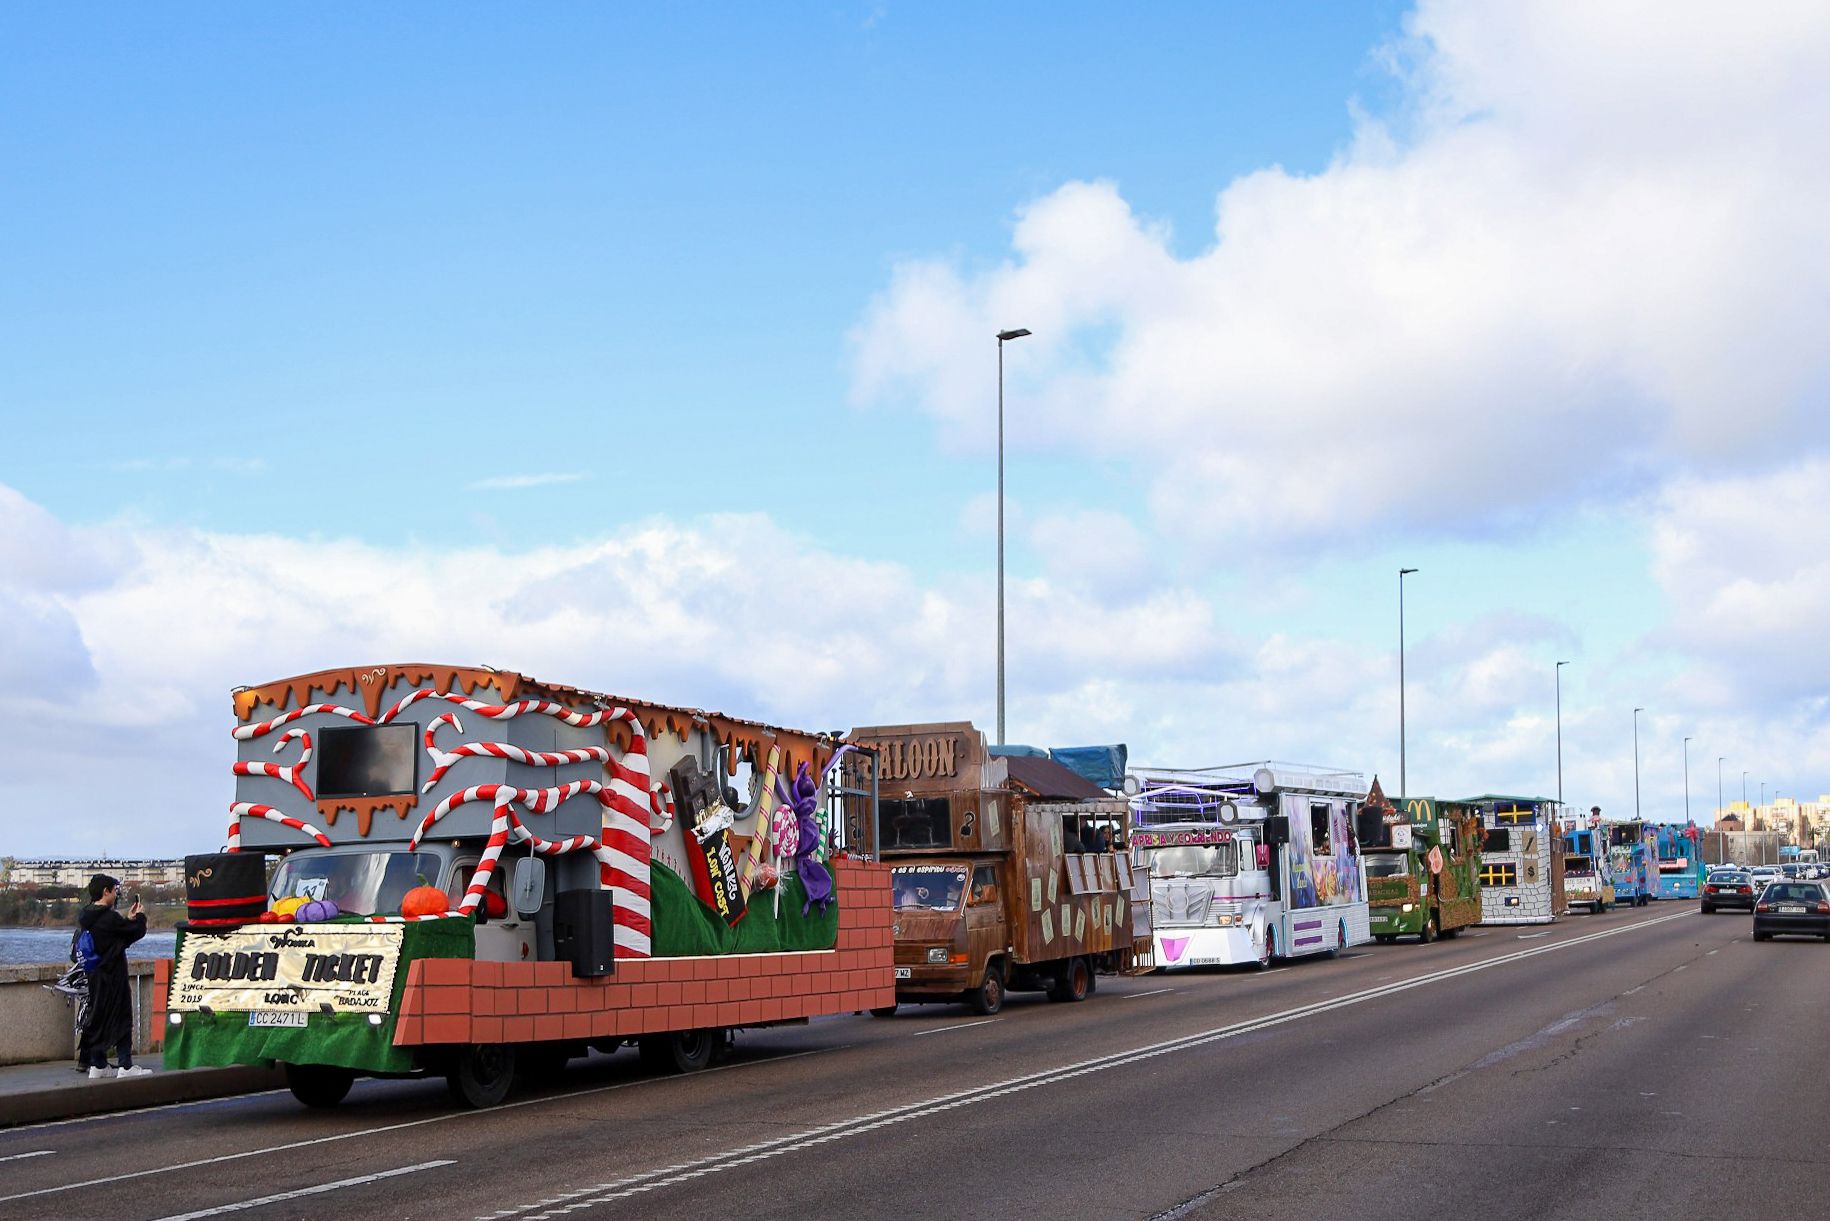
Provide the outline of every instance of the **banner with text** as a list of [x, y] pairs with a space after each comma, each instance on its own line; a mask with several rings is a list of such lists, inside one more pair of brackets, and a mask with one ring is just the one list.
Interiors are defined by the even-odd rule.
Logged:
[[170, 1010], [195, 1010], [208, 1005], [212, 1010], [318, 1012], [324, 1003], [339, 1012], [387, 1013], [404, 933], [402, 926], [313, 926], [272, 926], [212, 936], [187, 935], [173, 969], [169, 1002]]

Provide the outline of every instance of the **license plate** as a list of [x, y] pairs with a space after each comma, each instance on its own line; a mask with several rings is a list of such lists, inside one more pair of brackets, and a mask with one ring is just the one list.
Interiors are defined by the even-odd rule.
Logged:
[[894, 979], [908, 979], [912, 978], [912, 970], [908, 967], [896, 967], [894, 970]]
[[1803, 914], [1807, 909], [1801, 905], [1781, 905], [1778, 909], [1779, 912], [1785, 914]]
[[269, 1011], [251, 1011], [249, 1015], [249, 1026], [259, 1028], [306, 1028], [308, 1014], [302, 1012]]

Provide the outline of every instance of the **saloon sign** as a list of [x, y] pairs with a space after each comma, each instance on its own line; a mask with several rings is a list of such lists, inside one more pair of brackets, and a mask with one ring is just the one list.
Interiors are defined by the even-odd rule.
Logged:
[[173, 967], [169, 1005], [170, 1010], [195, 1010], [205, 1006], [226, 1011], [318, 1012], [327, 1003], [333, 1011], [386, 1013], [389, 1006], [404, 931], [401, 927], [315, 926], [261, 926], [220, 935], [187, 935]]

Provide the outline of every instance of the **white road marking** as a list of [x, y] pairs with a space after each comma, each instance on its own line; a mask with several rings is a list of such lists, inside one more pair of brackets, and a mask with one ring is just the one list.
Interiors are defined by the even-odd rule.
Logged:
[[1528, 934], [1521, 934], [1517, 935], [1517, 939], [1524, 940], [1542, 938], [1551, 934], [1547, 931]]
[[1177, 991], [1175, 988], [1164, 988], [1133, 994], [1126, 994], [1123, 999], [1134, 999], [1170, 993]]
[[1706, 956], [1712, 956], [1719, 953], [1719, 948], [1706, 951]]
[[51, 1150], [40, 1150], [10, 1155], [0, 1156], [0, 1162], [6, 1162], [48, 1155], [52, 1155], [55, 1151]]
[[915, 1037], [947, 1032], [995, 1023], [1001, 1019], [995, 1018], [988, 1018], [978, 1021], [961, 1023], [914, 1032]]
[[416, 1172], [456, 1164], [451, 1160], [437, 1160], [419, 1164], [294, 1190], [216, 1207], [162, 1218], [161, 1221], [190, 1221], [235, 1212], [365, 1184]]
[[[517, 1108], [563, 1102], [601, 1093], [667, 1083], [671, 1078], [652, 1077], [571, 1091], [561, 1094], [512, 1101], [484, 1110], [453, 1111], [418, 1119], [173, 1164], [0, 1197], [0, 1203], [74, 1190], [287, 1151], [457, 1120], [480, 1118]], [[844, 1050], [852, 1045], [840, 1044], [830, 1047], [774, 1056], [766, 1060], [708, 1068], [696, 1075], [735, 1071]], [[198, 1105], [190, 1103], [166, 1106]]]
[[1233, 1038], [1450, 979], [1615, 936], [1694, 914], [1686, 911], [1495, 956], [1486, 961], [1459, 966], [1175, 1039], [1087, 1060], [838, 1121], [758, 1143], [709, 1154], [691, 1162], [597, 1184], [484, 1215], [480, 1221], [492, 1221], [531, 1214], [526, 1221], [542, 1221], [881, 1129], [1044, 1086]]
[[1673, 970], [1674, 972], [1683, 970], [1687, 969], [1687, 964], [1681, 964], [1674, 967]]

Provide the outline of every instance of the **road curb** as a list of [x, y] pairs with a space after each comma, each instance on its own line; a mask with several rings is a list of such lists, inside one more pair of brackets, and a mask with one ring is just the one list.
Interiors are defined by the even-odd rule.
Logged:
[[235, 1067], [157, 1072], [150, 1076], [123, 1080], [74, 1080], [67, 1085], [0, 1096], [0, 1129], [29, 1124], [286, 1088], [283, 1071], [277, 1068]]

